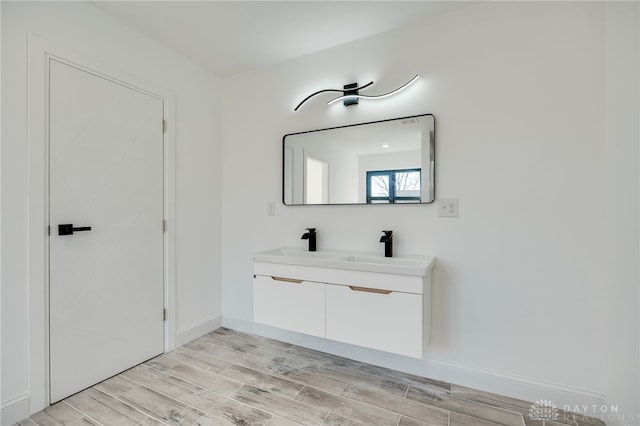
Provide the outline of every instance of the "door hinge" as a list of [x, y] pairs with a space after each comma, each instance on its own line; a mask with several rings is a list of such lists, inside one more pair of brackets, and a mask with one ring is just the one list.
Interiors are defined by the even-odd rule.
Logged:
[[163, 321], [166, 321], [167, 319], [167, 309], [163, 309]]
[[163, 224], [162, 229], [163, 227], [163, 233], [166, 233], [167, 231], [167, 221], [165, 220], [163, 220]]
[[47, 227], [47, 235], [49, 235], [50, 237], [51, 233], [51, 228], [49, 224]]
[[166, 133], [168, 128], [168, 123], [166, 119], [163, 119], [162, 122], [162, 129], [163, 133]]

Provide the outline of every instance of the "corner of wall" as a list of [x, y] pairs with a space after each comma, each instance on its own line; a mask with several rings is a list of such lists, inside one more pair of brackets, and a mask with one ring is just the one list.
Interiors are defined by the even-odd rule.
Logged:
[[183, 345], [222, 326], [222, 316], [219, 314], [215, 314], [178, 330], [176, 334], [176, 347]]
[[27, 392], [23, 394], [2, 403], [0, 407], [0, 424], [5, 425], [12, 425], [28, 417], [29, 417], [30, 394]]

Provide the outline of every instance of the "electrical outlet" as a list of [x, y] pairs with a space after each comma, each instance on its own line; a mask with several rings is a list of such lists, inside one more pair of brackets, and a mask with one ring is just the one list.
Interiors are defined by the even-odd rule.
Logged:
[[275, 201], [268, 201], [267, 204], [267, 216], [275, 216]]
[[458, 199], [438, 199], [438, 217], [458, 217]]

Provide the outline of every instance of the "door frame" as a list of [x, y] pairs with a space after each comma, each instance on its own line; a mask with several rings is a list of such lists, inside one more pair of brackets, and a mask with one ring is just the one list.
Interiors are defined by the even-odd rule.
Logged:
[[167, 222], [167, 228], [164, 237], [163, 261], [164, 265], [164, 307], [167, 311], [167, 317], [164, 323], [164, 353], [174, 349], [176, 332], [175, 265], [175, 96], [172, 92], [115, 68], [66, 49], [30, 33], [28, 39], [28, 212], [28, 247], [29, 371], [29, 399], [30, 413], [39, 411], [50, 405], [49, 378], [49, 246], [48, 242], [49, 208], [49, 122], [49, 64], [52, 59], [133, 89], [163, 101], [164, 107], [164, 118], [168, 123], [164, 136], [164, 180], [163, 185], [164, 207], [164, 217]]

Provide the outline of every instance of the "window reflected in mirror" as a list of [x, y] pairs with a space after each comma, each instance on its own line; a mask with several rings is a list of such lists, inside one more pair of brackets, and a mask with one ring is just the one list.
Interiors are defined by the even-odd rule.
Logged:
[[367, 194], [366, 201], [368, 204], [379, 203], [419, 203], [421, 200], [420, 190], [421, 180], [421, 169], [403, 169], [400, 170], [367, 171]]

